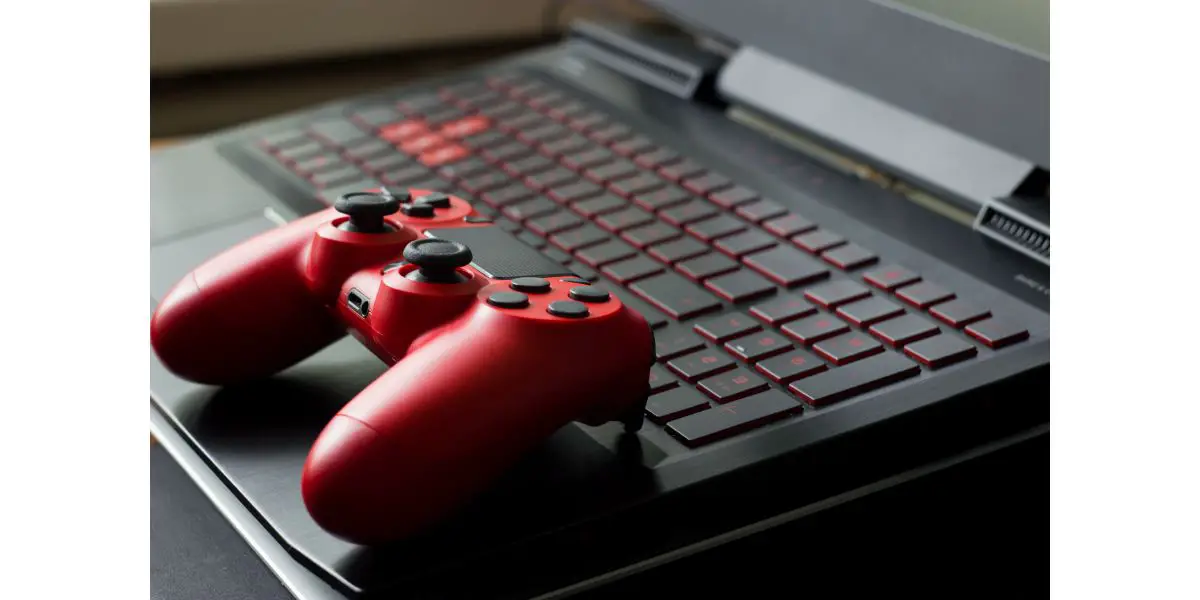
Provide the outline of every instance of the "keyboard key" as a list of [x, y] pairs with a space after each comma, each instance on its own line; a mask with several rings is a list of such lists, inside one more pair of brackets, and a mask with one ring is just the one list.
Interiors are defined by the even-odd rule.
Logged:
[[343, 156], [348, 159], [355, 162], [362, 163], [374, 158], [387, 155], [399, 156], [406, 159], [403, 155], [396, 153], [394, 148], [391, 144], [384, 140], [375, 138], [371, 138], [364, 141], [357, 143], [343, 151]]
[[633, 176], [620, 179], [609, 184], [610, 189], [623, 197], [630, 198], [638, 194], [645, 193], [664, 186], [665, 182], [653, 175], [648, 173], [640, 173]]
[[878, 288], [889, 292], [901, 286], [920, 281], [921, 277], [917, 273], [900, 266], [892, 264], [879, 267], [864, 273], [862, 278], [870, 284]]
[[549, 169], [556, 165], [548, 158], [541, 155], [534, 155], [504, 163], [501, 168], [507, 173], [515, 177], [522, 177]]
[[662, 167], [658, 170], [659, 174], [668, 179], [677, 182], [683, 179], [701, 174], [705, 171], [704, 167], [687, 158], [682, 161]]
[[793, 348], [792, 344], [783, 336], [773, 331], [769, 331], [745, 336], [728, 341], [724, 346], [727, 351], [744, 361], [753, 363], [787, 351]]
[[577, 276], [590, 282], [596, 282], [600, 278], [598, 273], [591, 268], [579, 262], [574, 262], [567, 265], [571, 272]]
[[837, 309], [836, 314], [857, 326], [864, 327], [905, 314], [904, 309], [900, 306], [886, 299], [878, 297], [873, 297], [843, 305]]
[[481, 156], [486, 160], [493, 163], [503, 163], [513, 161], [519, 158], [529, 155], [532, 151], [529, 147], [516, 141], [511, 143], [495, 146], [485, 149], [481, 152]]
[[746, 265], [764, 275], [780, 285], [787, 287], [794, 287], [827, 278], [830, 273], [828, 267], [796, 249], [784, 245], [750, 255], [742, 258]]
[[609, 264], [600, 269], [604, 274], [624, 285], [663, 272], [664, 269], [662, 265], [644, 256], [639, 255], [632, 258]]
[[490, 130], [460, 139], [460, 143], [469, 148], [477, 152], [509, 141], [509, 138], [502, 132], [494, 130]]
[[865, 333], [857, 332], [852, 332], [815, 343], [812, 348], [816, 353], [837, 365], [845, 365], [882, 352], [884, 348], [880, 343]]
[[535, 193], [531, 190], [520, 184], [512, 184], [505, 187], [495, 189], [482, 193], [480, 197], [483, 201], [489, 205], [497, 208], [516, 203], [533, 197]]
[[703, 336], [715, 342], [722, 342], [760, 330], [762, 326], [746, 314], [739, 312], [732, 313], [704, 318], [694, 324], [694, 329]]
[[819, 341], [849, 332], [850, 330], [847, 324], [828, 314], [819, 313], [814, 315], [784, 324], [781, 329], [785, 334], [803, 344], [810, 345]]
[[334, 118], [316, 122], [309, 126], [309, 130], [317, 137], [329, 144], [341, 147], [347, 147], [364, 140], [370, 139], [369, 135], [351, 121], [339, 118]]
[[606, 163], [614, 159], [614, 155], [606, 149], [602, 148], [594, 148], [571, 154], [564, 155], [561, 159], [562, 164], [567, 167], [578, 171]]
[[617, 123], [613, 123], [601, 128], [591, 130], [588, 134], [592, 139], [599, 143], [607, 145], [619, 140], [626, 138], [632, 135], [632, 130], [626, 125]]
[[649, 255], [668, 264], [674, 264], [680, 261], [701, 255], [709, 252], [708, 247], [693, 238], [688, 237], [650, 247]]
[[692, 331], [681, 329], [673, 329], [656, 333], [654, 337], [656, 359], [661, 362], [701, 349], [705, 347], [704, 340]]
[[490, 169], [489, 164], [478, 158], [469, 158], [464, 160], [442, 166], [437, 171], [439, 175], [447, 179], [454, 180], [459, 180], [482, 173]]
[[429, 133], [409, 138], [401, 142], [399, 146], [400, 150], [410, 155], [417, 155], [427, 151], [432, 150], [447, 143], [447, 140], [437, 133]]
[[604, 126], [608, 120], [603, 115], [593, 112], [584, 112], [568, 118], [567, 121], [568, 126], [577, 131], [584, 132]]
[[880, 355], [855, 362], [849, 365], [802, 379], [791, 384], [788, 389], [813, 406], [823, 406], [877, 389], [905, 379], [917, 376], [920, 372], [920, 366], [897, 353], [886, 352]]
[[303, 175], [308, 175], [323, 170], [348, 164], [338, 154], [331, 152], [327, 152], [298, 161], [292, 167], [294, 171]]
[[846, 240], [841, 236], [835, 233], [825, 230], [818, 230], [794, 236], [790, 239], [795, 245], [814, 254], [818, 254], [826, 250], [845, 244]]
[[565, 265], [573, 261], [573, 256], [553, 247], [547, 247], [542, 250], [543, 253], [554, 261]]
[[588, 198], [584, 200], [577, 201], [572, 204], [572, 208], [581, 215], [588, 218], [592, 218], [612, 212], [621, 210], [629, 206], [625, 200], [611, 194], [605, 194]]
[[517, 132], [516, 137], [521, 141], [530, 145], [537, 145], [559, 139], [572, 134], [570, 130], [556, 123], [548, 123], [531, 129]]
[[755, 368], [776, 383], [784, 384], [828, 370], [827, 364], [817, 357], [803, 350], [796, 350], [779, 356], [768, 358], [756, 364]]
[[355, 165], [343, 165], [343, 166], [322, 170], [310, 176], [310, 180], [317, 188], [323, 188], [350, 183], [366, 177]]
[[714, 240], [746, 230], [746, 225], [741, 221], [727, 215], [718, 215], [718, 216], [693, 223], [685, 227], [686, 231], [701, 240], [710, 243]]
[[609, 263], [615, 263], [619, 260], [637, 256], [637, 248], [631, 246], [620, 240], [611, 240], [594, 246], [589, 246], [575, 253], [575, 257], [583, 263], [598, 269]]
[[777, 290], [774, 285], [762, 277], [748, 270], [742, 270], [708, 279], [704, 286], [730, 302], [739, 303], [773, 293]]
[[658, 423], [662, 423], [701, 411], [709, 408], [708, 400], [694, 389], [689, 387], [670, 389], [660, 394], [656, 394], [647, 399], [646, 414], [651, 420]]
[[560, 121], [563, 121], [569, 118], [580, 114], [586, 111], [586, 107], [578, 101], [572, 100], [566, 102], [552, 107], [546, 112], [550, 117]]
[[496, 124], [498, 128], [513, 134], [522, 130], [535, 128], [548, 122], [543, 116], [535, 112], [529, 111], [525, 112], [520, 112], [504, 118], [499, 119]]
[[555, 90], [549, 90], [526, 98], [526, 103], [537, 109], [542, 110], [565, 103], [569, 100], [562, 92]]
[[518, 103], [509, 100], [480, 108], [480, 113], [492, 119], [506, 119], [524, 113], [525, 107]]
[[501, 187], [511, 183], [511, 178], [499, 171], [492, 171], [471, 176], [461, 181], [461, 185], [464, 189], [473, 194], [480, 194], [486, 191]]
[[747, 220], [757, 223], [787, 214], [787, 209], [775, 201], [768, 199], [764, 199], [737, 207], [736, 214]]
[[776, 298], [751, 306], [750, 313], [764, 322], [774, 326], [803, 317], [816, 314], [817, 308], [804, 299], [790, 294], [782, 294]]
[[544, 248], [546, 244], [545, 240], [533, 233], [528, 231], [522, 231], [516, 234], [516, 238], [526, 244], [538, 249]]
[[879, 258], [872, 252], [854, 243], [850, 243], [827, 251], [822, 254], [822, 260], [844, 270], [851, 270], [877, 263]]
[[721, 254], [712, 252], [679, 262], [674, 266], [678, 271], [694, 281], [700, 281], [737, 270], [740, 266], [737, 262]]
[[933, 307], [930, 311], [931, 315], [957, 329], [961, 329], [971, 323], [987, 318], [991, 315], [989, 310], [962, 299], [956, 299]]
[[620, 141], [611, 145], [611, 149], [618, 154], [625, 156], [631, 156], [647, 152], [653, 150], [656, 146], [648, 139], [640, 135], [636, 135]]
[[458, 120], [468, 115], [465, 112], [457, 107], [452, 105], [446, 105], [438, 109], [425, 112], [423, 116], [424, 122], [431, 127], [439, 128], [444, 125]]
[[722, 190], [718, 191], [709, 196], [709, 200], [721, 207], [726, 208], [732, 208], [744, 204], [753, 202], [759, 199], [758, 193], [742, 186], [735, 186]]
[[818, 226], [810, 221], [796, 214], [790, 214], [774, 218], [763, 221], [763, 227], [768, 231], [778, 236], [788, 238], [794, 235], [814, 230]]
[[714, 348], [705, 348], [700, 351], [688, 354], [669, 361], [666, 366], [690, 383], [694, 383], [698, 380], [736, 367], [734, 360], [725, 354]]
[[312, 143], [312, 141], [304, 131], [296, 129], [281, 132], [269, 135], [259, 140], [259, 145], [270, 150], [282, 150], [288, 148]]
[[936, 369], [968, 359], [977, 355], [978, 351], [976, 346], [955, 336], [949, 335], [938, 335], [907, 345], [904, 349], [905, 354], [927, 366]]
[[573, 252], [581, 248], [601, 243], [610, 239], [608, 234], [591, 224], [585, 224], [583, 226], [556, 234], [550, 237], [550, 242], [567, 252]]
[[800, 412], [801, 406], [781, 392], [770, 390], [765, 392], [674, 420], [668, 424], [667, 430], [686, 445], [694, 447], [709, 443], [755, 428]]
[[644, 225], [655, 222], [655, 217], [651, 214], [637, 207], [629, 207], [622, 210], [605, 214], [596, 218], [596, 223], [608, 231], [615, 233], [631, 228]]
[[726, 177], [717, 173], [711, 172], [706, 173], [695, 177], [686, 178], [681, 181], [681, 185], [686, 189], [700, 196], [706, 196], [717, 191], [730, 186], [732, 182]]
[[662, 210], [659, 214], [663, 220], [673, 225], [681, 227], [690, 223], [711, 217], [719, 213], [719, 208], [695, 198], [686, 202]]
[[579, 181], [574, 183], [552, 187], [546, 193], [553, 199], [561, 204], [571, 203], [586, 198], [597, 195], [603, 192], [603, 188], [589, 181]]
[[584, 137], [577, 134], [571, 134], [564, 138], [548, 142], [544, 142], [539, 145], [539, 151], [546, 155], [556, 158], [568, 154], [577, 152], [589, 146], [590, 142]]
[[647, 210], [656, 212], [665, 208], [677, 205], [689, 200], [692, 197], [684, 190], [675, 186], [666, 186], [654, 191], [635, 195], [633, 199], [634, 202]]
[[769, 389], [767, 382], [758, 376], [751, 373], [745, 369], [740, 367], [702, 380], [699, 385], [699, 389], [721, 404], [725, 403], [752, 395]]
[[633, 284], [629, 288], [637, 294], [675, 319], [680, 320], [700, 315], [721, 308], [721, 303], [709, 293], [678, 275], [671, 273], [665, 273]]
[[414, 164], [410, 164], [392, 169], [385, 172], [380, 175], [380, 179], [389, 184], [396, 185], [400, 185], [422, 189], [434, 189], [430, 187], [419, 186], [417, 182], [422, 182], [430, 177], [429, 171], [420, 165]]
[[907, 314], [900, 317], [883, 321], [870, 327], [869, 332], [894, 348], [899, 348], [912, 342], [938, 334], [940, 330], [937, 325], [919, 316], [911, 314]]
[[936, 284], [929, 282], [922, 282], [899, 289], [896, 293], [897, 297], [906, 302], [921, 309], [925, 309], [935, 304], [955, 299], [954, 293]]
[[598, 166], [588, 168], [583, 171], [583, 175], [589, 179], [598, 183], [607, 183], [631, 176], [638, 173], [638, 167], [629, 161], [621, 159]]
[[483, 116], [476, 115], [465, 117], [443, 124], [439, 129], [439, 133], [445, 137], [451, 139], [458, 139], [463, 138], [481, 133], [489, 129], [491, 125], [489, 119]]
[[864, 286], [852, 280], [836, 280], [806, 289], [805, 295], [809, 300], [830, 309], [870, 296], [870, 290]]
[[675, 152], [667, 148], [659, 148], [648, 152], [640, 154], [634, 157], [634, 162], [640, 166], [647, 169], [657, 169], [661, 167], [678, 161], [681, 157]]
[[362, 109], [351, 113], [351, 118], [363, 125], [373, 130], [387, 124], [401, 120], [403, 117], [396, 109], [390, 106], [376, 106]]
[[406, 165], [412, 164], [412, 160], [404, 154], [393, 153], [365, 161], [362, 165], [363, 169], [372, 173], [381, 173], [391, 171]]
[[990, 348], [997, 349], [1028, 339], [1029, 335], [1027, 330], [1015, 324], [995, 318], [991, 318], [969, 325], [965, 330], [968, 335], [982, 342]]
[[732, 257], [740, 258], [745, 255], [767, 249], [776, 245], [776, 240], [759, 230], [750, 230], [717, 240], [714, 245], [716, 249]]
[[421, 154], [417, 159], [423, 164], [430, 168], [434, 168], [469, 157], [469, 151], [465, 148], [456, 144], [450, 144]]
[[563, 210], [530, 220], [525, 224], [528, 229], [542, 236], [548, 236], [583, 224], [584, 220], [573, 213]]
[[550, 170], [535, 174], [530, 175], [524, 178], [524, 182], [526, 186], [540, 191], [549, 188], [565, 184], [576, 180], [578, 176], [573, 172], [567, 169], [560, 167], [555, 167]]
[[652, 245], [679, 238], [683, 234], [677, 229], [664, 223], [654, 223], [649, 225], [627, 230], [621, 234], [621, 238], [638, 248], [645, 248]]

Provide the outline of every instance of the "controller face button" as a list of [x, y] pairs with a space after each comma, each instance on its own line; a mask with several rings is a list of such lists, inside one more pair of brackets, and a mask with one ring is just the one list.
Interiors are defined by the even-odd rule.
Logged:
[[547, 308], [547, 312], [556, 316], [571, 318], [580, 318], [588, 316], [589, 312], [587, 306], [579, 302], [568, 300], [551, 302]]
[[481, 216], [464, 216], [464, 222], [471, 223], [490, 223], [494, 222], [492, 218]]
[[404, 204], [410, 203], [412, 200], [411, 194], [406, 187], [404, 188], [392, 186], [383, 186], [381, 189], [384, 194], [396, 199], [399, 203]]
[[529, 305], [528, 296], [519, 292], [495, 292], [489, 296], [487, 302], [492, 305], [501, 308], [523, 308]]
[[550, 282], [544, 278], [536, 277], [519, 277], [511, 280], [510, 287], [513, 289], [521, 292], [534, 293], [546, 293], [550, 291], [551, 287]]
[[449, 196], [442, 192], [433, 192], [419, 197], [414, 200], [415, 203], [422, 204], [427, 204], [435, 207], [436, 208], [450, 208], [451, 204]]
[[592, 283], [587, 280], [582, 278], [574, 277], [570, 277], [568, 278], [564, 278], [562, 281], [573, 283], [584, 284], [586, 285]]
[[589, 303], [601, 303], [610, 300], [610, 293], [598, 287], [586, 286], [579, 287], [571, 288], [568, 293], [571, 299]]
[[434, 216], [435, 212], [435, 206], [428, 204], [406, 204], [401, 207], [401, 210], [406, 216], [418, 218], [430, 218]]

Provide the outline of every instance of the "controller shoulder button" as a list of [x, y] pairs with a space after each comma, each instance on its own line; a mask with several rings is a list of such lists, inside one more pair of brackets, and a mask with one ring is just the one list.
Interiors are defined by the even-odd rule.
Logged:
[[550, 282], [544, 278], [536, 277], [519, 277], [514, 279], [510, 282], [510, 286], [513, 290], [530, 293], [545, 293], [550, 291], [551, 287]]
[[547, 312], [556, 316], [571, 318], [580, 318], [588, 316], [589, 312], [587, 306], [579, 302], [568, 300], [561, 300], [550, 303], [547, 308]]
[[529, 303], [527, 295], [519, 292], [495, 292], [488, 297], [487, 302], [492, 305], [501, 308], [522, 308], [528, 306]]

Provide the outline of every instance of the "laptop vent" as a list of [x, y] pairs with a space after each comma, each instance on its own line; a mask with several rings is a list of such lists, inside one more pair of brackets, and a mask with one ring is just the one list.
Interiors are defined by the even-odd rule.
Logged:
[[989, 207], [980, 221], [978, 228], [988, 233], [992, 237], [1042, 258], [1048, 263], [1050, 257], [1050, 235], [1033, 228]]

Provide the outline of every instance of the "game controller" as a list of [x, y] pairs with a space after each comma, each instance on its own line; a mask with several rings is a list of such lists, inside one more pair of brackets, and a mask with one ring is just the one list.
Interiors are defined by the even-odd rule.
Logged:
[[466, 503], [538, 443], [572, 420], [594, 425], [621, 420], [630, 431], [640, 427], [653, 357], [652, 333], [644, 318], [606, 291], [574, 276], [569, 270], [495, 226], [461, 198], [427, 190], [383, 189], [339, 197], [334, 207], [260, 235], [215, 257], [191, 272], [163, 298], [151, 321], [151, 343], [162, 364], [179, 376], [196, 382], [224, 385], [268, 376], [300, 361], [349, 332], [391, 367], [337, 413], [314, 442], [303, 470], [301, 493], [312, 518], [328, 532], [359, 544], [396, 540], [426, 529]]

